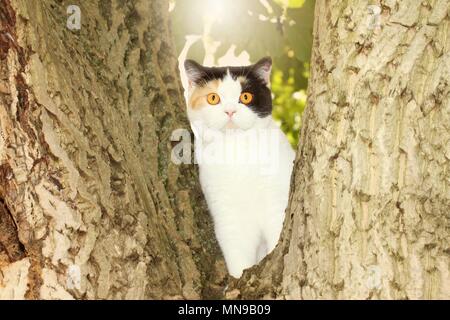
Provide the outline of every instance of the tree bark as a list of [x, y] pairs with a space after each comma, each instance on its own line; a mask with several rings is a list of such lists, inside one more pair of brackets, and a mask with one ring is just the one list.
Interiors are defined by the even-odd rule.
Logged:
[[81, 1], [81, 30], [69, 30], [66, 26], [68, 1], [0, 0], [0, 298], [15, 299], [83, 298], [88, 299], [210, 298], [221, 296], [226, 271], [213, 232], [194, 166], [173, 164], [170, 159], [171, 146], [170, 135], [174, 129], [188, 127], [168, 20], [168, 1]]
[[[43, 1], [0, 1], [0, 298], [79, 298], [92, 299], [205, 298], [220, 297], [226, 281], [224, 265], [214, 237], [194, 166], [173, 164], [170, 160], [170, 135], [175, 128], [188, 128], [169, 27], [167, 1], [101, 1], [81, 4], [81, 30], [68, 30], [66, 24], [68, 2], [55, 0]], [[231, 284], [227, 297], [297, 299], [450, 298], [450, 197], [449, 186], [450, 124], [450, 38], [449, 1], [382, 1], [379, 29], [367, 27], [370, 1], [316, 1], [313, 53], [308, 99], [293, 177], [290, 201], [280, 242], [272, 254]]]
[[[298, 299], [450, 299], [450, 292], [450, 31], [449, 4], [447, 0], [424, 1], [420, 0], [382, 1], [380, 17], [369, 17], [370, 1], [317, 0], [315, 12], [314, 38], [308, 99], [292, 182], [290, 202], [280, 243], [271, 255], [233, 284], [228, 293], [228, 297]], [[368, 19], [379, 19], [379, 25], [368, 26]]]

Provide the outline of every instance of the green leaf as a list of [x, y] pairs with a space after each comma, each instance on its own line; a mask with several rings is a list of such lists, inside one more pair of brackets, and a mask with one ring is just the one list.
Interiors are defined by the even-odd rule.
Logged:
[[288, 3], [288, 7], [291, 8], [300, 8], [304, 5], [305, 1], [306, 0], [289, 0]]
[[305, 2], [305, 0], [272, 0], [275, 2], [280, 6], [284, 8], [298, 8], [302, 7]]

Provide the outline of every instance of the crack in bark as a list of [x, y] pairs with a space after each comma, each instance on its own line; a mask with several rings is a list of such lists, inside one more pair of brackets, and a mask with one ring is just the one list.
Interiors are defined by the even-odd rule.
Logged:
[[16, 30], [15, 31], [16, 23], [16, 17], [15, 12], [10, 3], [9, 0], [3, 0], [0, 4], [0, 59], [3, 60], [8, 56], [9, 49], [13, 48], [17, 53], [17, 57], [20, 67], [15, 77], [16, 85], [18, 92], [18, 98], [17, 119], [29, 137], [34, 141], [37, 139], [35, 134], [27, 122], [30, 105], [28, 95], [28, 91], [29, 89], [23, 76], [27, 63], [28, 57], [26, 54], [24, 49], [18, 44]]
[[10, 179], [13, 175], [12, 170], [9, 165], [5, 164], [0, 166], [0, 248], [5, 251], [9, 259], [9, 263], [11, 263], [23, 259], [26, 255], [26, 251], [24, 245], [20, 242], [18, 234], [18, 228], [11, 212], [5, 200], [7, 187]]
[[15, 262], [22, 259], [26, 257], [26, 253], [24, 245], [19, 241], [17, 226], [8, 207], [5, 202], [2, 196], [0, 196], [0, 246], [5, 250], [8, 257], [10, 263]]
[[[28, 289], [25, 294], [25, 298], [30, 299], [39, 299], [42, 282], [41, 272], [42, 268], [42, 262], [40, 257], [41, 247], [41, 243], [32, 241], [21, 242], [19, 238], [19, 229], [27, 229], [27, 221], [18, 221], [17, 224], [11, 211], [7, 204], [11, 199], [11, 193], [10, 189], [15, 187], [9, 181], [13, 173], [11, 168], [8, 163], [0, 165], [0, 248], [3, 247], [7, 254], [11, 263], [22, 259], [26, 257], [30, 258], [30, 266], [28, 272]], [[15, 81], [14, 85], [17, 91], [17, 107], [16, 118], [19, 125], [25, 134], [30, 138], [30, 142], [34, 143], [38, 138], [29, 123], [30, 105], [29, 95], [30, 89], [24, 77], [29, 57], [25, 49], [18, 44], [18, 38], [16, 30], [16, 12], [9, 0], [0, 0], [0, 61], [6, 65], [6, 60], [10, 49], [15, 51], [15, 58], [18, 62], [18, 69], [13, 77]], [[8, 90], [8, 95], [12, 90]]]
[[14, 12], [11, 6], [7, 0], [2, 0], [0, 3], [0, 58], [1, 60], [5, 59], [11, 46], [15, 46], [15, 43], [12, 34], [15, 34], [14, 28], [16, 21]]

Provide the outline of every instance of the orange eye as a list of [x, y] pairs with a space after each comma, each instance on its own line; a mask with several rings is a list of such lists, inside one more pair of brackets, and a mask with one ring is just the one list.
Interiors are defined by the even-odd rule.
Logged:
[[242, 94], [241, 92], [240, 98], [240, 102], [246, 105], [250, 104], [252, 102], [253, 98], [253, 94], [252, 94], [248, 92], [243, 92]]
[[220, 98], [218, 94], [214, 93], [210, 93], [209, 95], [208, 93], [207, 100], [210, 105], [216, 105], [220, 102]]

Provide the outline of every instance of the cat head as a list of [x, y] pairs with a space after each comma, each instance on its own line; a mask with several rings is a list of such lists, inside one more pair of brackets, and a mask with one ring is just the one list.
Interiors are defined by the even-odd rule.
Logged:
[[188, 115], [191, 123], [196, 122], [209, 128], [218, 130], [233, 129], [241, 129], [246, 130], [251, 128], [262, 127], [267, 124], [272, 112], [272, 99], [269, 87], [272, 62], [271, 57], [267, 57], [250, 66], [227, 67], [205, 67], [192, 60], [185, 60], [185, 68], [188, 79]]

